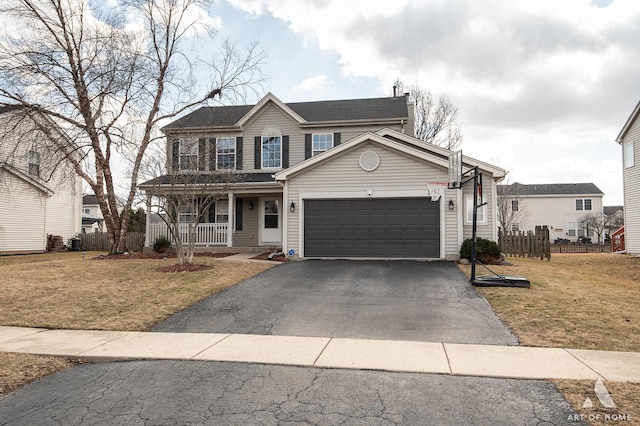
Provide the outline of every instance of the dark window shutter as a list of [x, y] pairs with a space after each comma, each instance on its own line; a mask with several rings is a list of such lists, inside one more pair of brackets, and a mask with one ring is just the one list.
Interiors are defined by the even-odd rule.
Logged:
[[312, 157], [312, 134], [305, 134], [305, 160]]
[[203, 172], [206, 168], [206, 139], [202, 138], [199, 139], [198, 161], [198, 169]]
[[210, 138], [209, 141], [209, 145], [210, 149], [209, 154], [209, 170], [213, 171], [216, 170], [216, 138]]
[[289, 135], [284, 135], [286, 136], [282, 136], [282, 168], [288, 168], [289, 166]]
[[333, 145], [334, 147], [340, 145], [341, 141], [341, 133], [334, 133], [333, 138]]
[[236, 198], [235, 205], [235, 229], [238, 231], [242, 230], [243, 216], [243, 199], [241, 198]]
[[257, 169], [261, 169], [261, 138], [260, 136], [256, 136], [254, 140], [254, 168]]
[[236, 140], [236, 170], [242, 170], [243, 158], [243, 137], [237, 137]]
[[179, 140], [173, 138], [172, 143], [172, 167], [173, 171], [178, 171], [180, 167], [179, 166]]

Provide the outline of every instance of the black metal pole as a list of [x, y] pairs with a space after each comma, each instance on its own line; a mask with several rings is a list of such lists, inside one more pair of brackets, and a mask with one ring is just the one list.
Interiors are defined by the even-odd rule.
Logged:
[[477, 244], [477, 220], [478, 198], [478, 167], [476, 166], [473, 171], [474, 171], [473, 182], [473, 195], [472, 238], [471, 266], [471, 276], [470, 280], [472, 284], [475, 280], [476, 276], [476, 266]]

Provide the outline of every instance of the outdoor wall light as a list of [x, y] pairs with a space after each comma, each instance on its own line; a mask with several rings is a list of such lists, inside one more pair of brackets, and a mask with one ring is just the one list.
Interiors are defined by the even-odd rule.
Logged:
[[291, 201], [289, 206], [289, 210], [291, 213], [295, 212], [295, 205], [293, 201]]
[[455, 210], [454, 209], [454, 203], [452, 199], [450, 199], [448, 203], [448, 209], [451, 211]]
[[253, 210], [253, 202], [251, 201], [249, 201], [248, 205], [248, 209], [251, 210]]

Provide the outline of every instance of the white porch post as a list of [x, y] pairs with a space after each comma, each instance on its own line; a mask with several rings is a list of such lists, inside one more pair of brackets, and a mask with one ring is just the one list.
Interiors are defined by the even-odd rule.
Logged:
[[150, 240], [151, 218], [151, 195], [147, 195], [146, 206], [146, 213], [145, 234], [145, 247], [151, 247]]
[[233, 236], [233, 228], [235, 213], [235, 208], [234, 197], [233, 193], [229, 192], [228, 195], [228, 218], [227, 241], [227, 247], [233, 247], [233, 242], [232, 238]]

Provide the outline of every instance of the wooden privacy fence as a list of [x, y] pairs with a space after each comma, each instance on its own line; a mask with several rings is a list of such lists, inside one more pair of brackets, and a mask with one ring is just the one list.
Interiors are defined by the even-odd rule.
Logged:
[[[107, 251], [110, 249], [108, 237], [107, 233], [103, 232], [103, 233], [96, 232], [94, 233], [83, 233], [78, 235], [81, 241], [81, 249], [87, 251]], [[143, 250], [145, 241], [145, 233], [137, 232], [128, 232], [126, 240], [126, 247], [128, 251], [140, 252]]]
[[612, 250], [611, 245], [607, 244], [589, 244], [571, 243], [569, 244], [552, 244], [551, 249], [552, 253], [610, 253]]
[[545, 226], [536, 226], [535, 231], [519, 232], [514, 232], [506, 233], [500, 230], [499, 235], [499, 245], [502, 252], [509, 256], [526, 257], [539, 257], [541, 260], [545, 258], [550, 261], [551, 255], [551, 247], [549, 236], [549, 229]]

